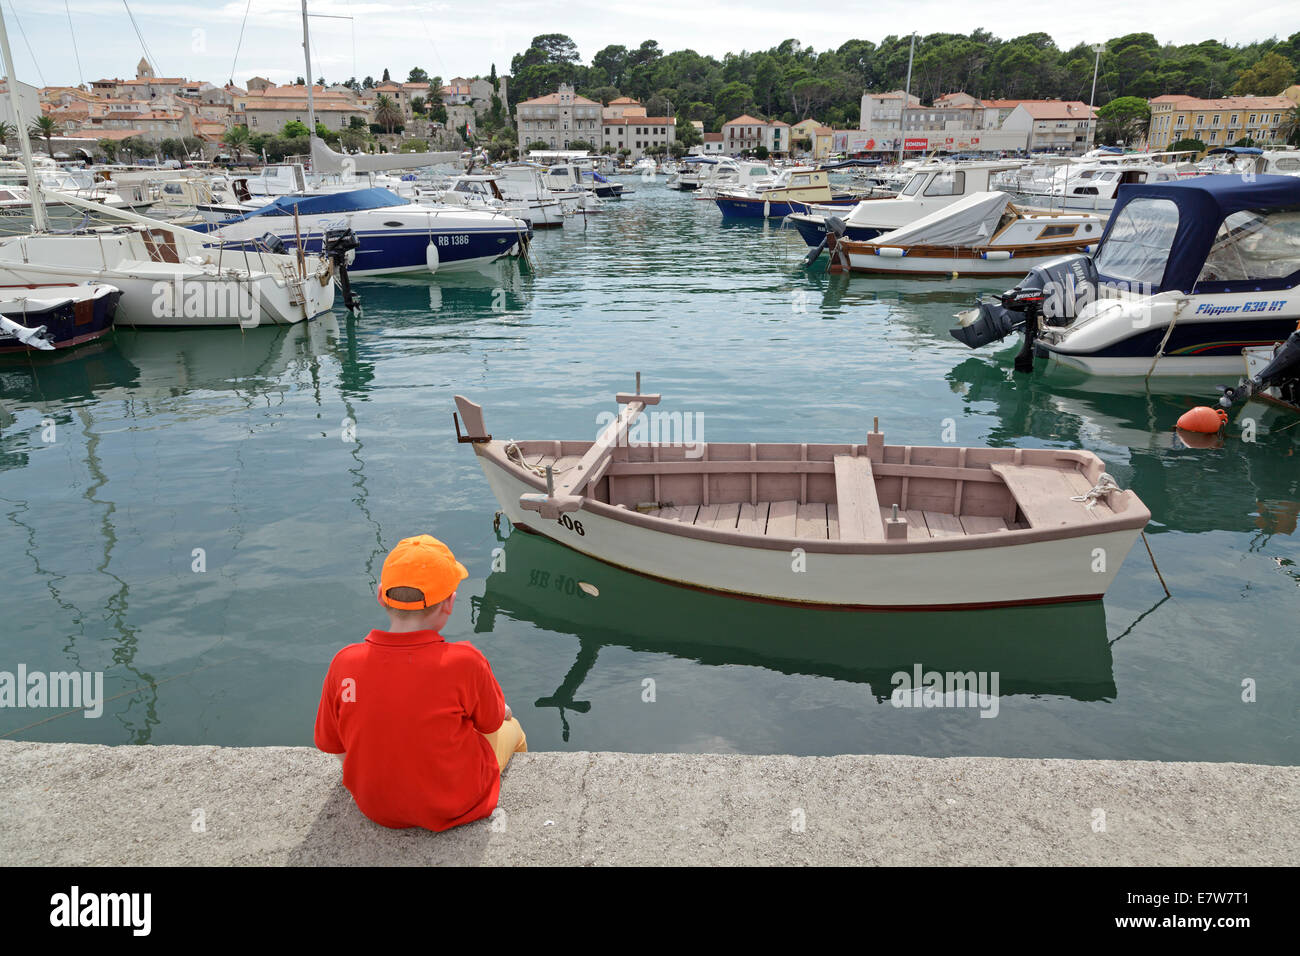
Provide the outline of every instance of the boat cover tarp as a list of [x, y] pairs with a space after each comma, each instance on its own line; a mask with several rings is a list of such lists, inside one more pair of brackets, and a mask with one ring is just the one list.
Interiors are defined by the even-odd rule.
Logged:
[[[1195, 285], [1215, 240], [1220, 225], [1228, 216], [1245, 210], [1300, 206], [1300, 177], [1258, 174], [1251, 182], [1240, 176], [1211, 175], [1170, 182], [1120, 185], [1117, 192], [1117, 201], [1099, 245], [1096, 257], [1100, 272], [1106, 257], [1106, 247], [1118, 225], [1121, 234], [1133, 231], [1138, 212], [1124, 215], [1125, 208], [1137, 200], [1162, 199], [1172, 202], [1178, 213], [1162, 278], [1159, 283], [1153, 282], [1151, 291], [1178, 290], [1190, 293]], [[1252, 280], [1252, 288], [1286, 288], [1286, 280]], [[1102, 276], [1103, 280], [1124, 282], [1128, 277]]]
[[834, 170], [843, 168], [860, 167], [876, 167], [882, 165], [882, 160], [878, 159], [847, 159], [845, 160], [823, 164], [820, 168], [824, 170]]
[[878, 237], [873, 242], [878, 245], [895, 246], [926, 245], [967, 247], [985, 244], [994, 234], [1010, 199], [1009, 193], [995, 191], [974, 193], [917, 220], [910, 224]]
[[291, 195], [281, 196], [259, 209], [227, 221], [222, 225], [262, 216], [292, 216], [296, 206], [299, 217], [303, 216], [361, 211], [410, 204], [408, 200], [381, 186], [319, 195]]

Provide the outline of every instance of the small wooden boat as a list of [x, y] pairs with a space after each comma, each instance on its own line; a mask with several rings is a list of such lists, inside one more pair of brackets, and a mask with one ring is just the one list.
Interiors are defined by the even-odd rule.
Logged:
[[471, 443], [502, 511], [516, 527], [539, 533], [606, 563], [687, 586], [778, 602], [856, 609], [957, 609], [1100, 599], [1151, 514], [1132, 491], [1120, 491], [1095, 455], [1083, 450], [886, 446], [877, 425], [863, 443], [818, 444], [780, 443], [640, 443], [628, 438], [634, 421], [661, 397], [639, 393], [619, 393], [620, 415], [593, 441], [536, 440], [503, 442], [488, 435], [480, 405], [456, 395], [458, 440]]
[[914, 222], [865, 242], [828, 237], [827, 245], [831, 252], [831, 270], [895, 274], [940, 275], [1018, 276], [1037, 265], [1057, 257], [1088, 251], [1100, 239], [1105, 226], [1104, 218], [1085, 212], [1063, 213], [1020, 209], [1010, 203], [1008, 194], [994, 191], [971, 194]]
[[113, 286], [101, 283], [51, 283], [35, 285], [0, 285], [0, 354], [70, 348], [98, 339], [112, 329], [121, 291]]

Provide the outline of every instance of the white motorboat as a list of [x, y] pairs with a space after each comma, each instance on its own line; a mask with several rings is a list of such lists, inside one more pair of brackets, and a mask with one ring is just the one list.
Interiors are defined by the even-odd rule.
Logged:
[[[814, 206], [808, 212], [796, 212], [786, 217], [785, 222], [797, 229], [807, 245], [820, 249], [826, 241], [828, 216], [840, 218], [843, 238], [858, 241], [871, 240], [882, 234], [911, 224], [937, 210], [949, 206], [967, 196], [991, 190], [991, 179], [1002, 171], [1014, 168], [1013, 164], [995, 161], [959, 164], [933, 163], [915, 166], [910, 178], [896, 196], [864, 199], [845, 214], [843, 208]], [[808, 262], [815, 261], [817, 255], [810, 255]]]
[[993, 191], [970, 194], [909, 224], [866, 241], [840, 240], [833, 232], [828, 242], [832, 270], [900, 275], [944, 275], [1013, 276], [1066, 254], [1090, 251], [1102, 234], [1106, 220], [1091, 213], [1021, 210], [1011, 203], [1009, 193]]
[[1269, 347], [1288, 338], [1300, 320], [1300, 178], [1281, 176], [1236, 177], [1202, 176], [1176, 182], [1125, 186], [1095, 254], [1068, 256], [1033, 269], [1014, 289], [961, 315], [951, 335], [973, 348], [1023, 332], [1024, 342], [1016, 363], [1019, 369], [1032, 369], [1034, 355], [1096, 375], [1143, 378], [1196, 375], [1232, 376], [1240, 373], [1243, 349]]
[[[562, 227], [564, 218], [563, 204], [558, 199], [511, 199], [506, 196], [498, 176], [490, 174], [460, 174], [452, 177], [442, 190], [428, 190], [428, 199], [434, 202], [461, 206], [495, 213], [519, 220], [525, 220], [535, 229]], [[424, 188], [417, 195], [424, 197]]]
[[325, 249], [327, 233], [340, 229], [351, 230], [360, 243], [349, 271], [355, 276], [407, 273], [432, 273], [479, 269], [524, 247], [531, 234], [528, 222], [491, 211], [456, 205], [427, 205], [408, 200], [382, 187], [319, 194], [281, 196], [252, 211], [206, 228], [211, 239], [253, 249], [265, 246], [268, 233], [286, 246], [318, 253]]

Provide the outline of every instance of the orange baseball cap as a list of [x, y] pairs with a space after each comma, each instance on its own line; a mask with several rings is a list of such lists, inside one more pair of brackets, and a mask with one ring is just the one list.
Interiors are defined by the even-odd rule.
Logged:
[[[445, 544], [429, 535], [424, 534], [402, 539], [386, 558], [382, 570], [378, 593], [379, 603], [388, 607], [405, 610], [420, 610], [435, 606], [450, 596], [461, 581], [468, 577], [468, 571], [455, 557]], [[424, 594], [424, 601], [400, 601], [387, 597], [387, 590], [398, 587], [412, 588]]]

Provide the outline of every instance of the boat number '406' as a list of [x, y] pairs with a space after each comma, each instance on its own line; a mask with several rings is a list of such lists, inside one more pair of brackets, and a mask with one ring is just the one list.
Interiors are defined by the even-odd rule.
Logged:
[[581, 536], [585, 536], [585, 531], [580, 520], [574, 520], [568, 514], [564, 514], [556, 521], [570, 531], [574, 531]]
[[470, 239], [468, 235], [458, 234], [452, 235], [438, 235], [437, 240], [438, 244], [442, 246], [453, 245], [464, 245], [469, 244]]

